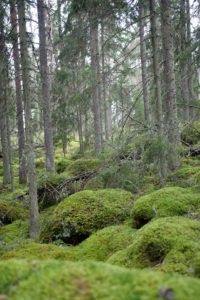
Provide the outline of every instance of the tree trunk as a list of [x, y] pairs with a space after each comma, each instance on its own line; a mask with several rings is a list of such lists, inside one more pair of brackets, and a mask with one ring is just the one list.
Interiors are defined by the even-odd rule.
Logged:
[[40, 44], [39, 42], [40, 58], [40, 69], [42, 85], [43, 107], [44, 129], [45, 148], [46, 158], [46, 172], [54, 172], [54, 165], [53, 142], [53, 137], [51, 120], [51, 116], [50, 93], [50, 87], [48, 67], [47, 56], [47, 40], [45, 22], [45, 4], [44, 0], [37, 0], [38, 19], [39, 27], [39, 38]]
[[93, 105], [94, 121], [94, 125], [95, 147], [95, 153], [98, 155], [102, 150], [102, 131], [101, 114], [101, 110], [100, 89], [100, 83], [101, 83], [99, 71], [99, 55], [98, 34], [98, 22], [94, 16], [95, 15], [90, 15], [90, 45], [91, 57], [92, 79], [92, 93]]
[[147, 66], [146, 55], [146, 49], [144, 32], [145, 24], [144, 18], [145, 18], [144, 10], [144, 6], [141, 0], [139, 3], [139, 23], [140, 43], [140, 53], [141, 61], [142, 81], [143, 98], [144, 106], [144, 117], [145, 121], [149, 122], [150, 120], [150, 100], [148, 86]]
[[32, 117], [31, 108], [31, 93], [29, 67], [29, 56], [27, 39], [26, 34], [26, 23], [25, 8], [25, 4], [24, 0], [18, 0], [18, 10], [19, 26], [20, 40], [21, 60], [22, 72], [23, 92], [23, 96], [25, 108], [25, 125], [26, 143], [27, 167], [29, 189], [30, 209], [30, 237], [34, 238], [38, 236], [39, 232], [39, 213], [38, 209], [37, 188], [37, 182], [35, 165], [35, 161], [33, 141]]
[[[156, 108], [155, 106], [156, 114], [156, 126], [159, 140], [162, 141], [165, 139], [163, 129], [162, 107], [161, 83], [160, 78], [159, 54], [160, 51], [159, 46], [159, 44], [157, 27], [156, 8], [156, 4], [155, 0], [150, 0], [150, 11], [151, 33], [151, 37], [153, 52], [153, 64], [154, 82], [155, 88]], [[160, 177], [161, 181], [165, 179], [167, 170], [166, 169], [166, 164], [164, 151], [165, 150], [161, 149], [159, 157], [159, 165]]]
[[7, 185], [7, 184], [11, 183], [11, 179], [10, 158], [9, 151], [12, 149], [9, 149], [9, 142], [8, 138], [9, 136], [9, 132], [7, 120], [8, 109], [7, 104], [7, 80], [8, 82], [7, 73], [7, 68], [6, 63], [7, 65], [6, 50], [5, 40], [4, 27], [4, 8], [2, 4], [0, 4], [0, 54], [1, 52], [0, 59], [0, 117], [1, 139], [2, 148], [3, 164], [3, 184]]
[[167, 104], [166, 107], [168, 111], [167, 114], [167, 134], [168, 140], [172, 147], [167, 155], [168, 161], [168, 165], [169, 169], [174, 169], [178, 163], [177, 158], [178, 160], [176, 145], [177, 147], [179, 139], [177, 118], [176, 93], [175, 73], [174, 62], [174, 58], [173, 35], [173, 28], [171, 22], [171, 17], [172, 13], [170, 8], [171, 2], [168, 0], [160, 0], [161, 15], [162, 33], [162, 39], [164, 58], [164, 71], [166, 83], [165, 90], [164, 99]]
[[17, 19], [17, 15], [15, 5], [15, 0], [10, 0], [10, 13], [11, 17], [12, 35], [13, 52], [13, 56], [15, 71], [15, 77], [16, 97], [17, 117], [18, 139], [19, 164], [19, 183], [25, 183], [26, 181], [26, 168], [25, 147], [25, 139], [24, 126], [23, 113], [22, 92], [21, 86], [20, 69], [20, 61], [18, 45], [18, 40]]

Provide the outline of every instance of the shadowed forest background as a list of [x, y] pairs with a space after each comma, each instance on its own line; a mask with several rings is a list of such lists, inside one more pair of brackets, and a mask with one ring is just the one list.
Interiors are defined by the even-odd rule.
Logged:
[[198, 300], [200, 293], [200, 115], [200, 4], [198, 0], [23, 0], [1, 0], [0, 5], [0, 127], [1, 131], [0, 156], [0, 299], [53, 299], [100, 300], [187, 299]]

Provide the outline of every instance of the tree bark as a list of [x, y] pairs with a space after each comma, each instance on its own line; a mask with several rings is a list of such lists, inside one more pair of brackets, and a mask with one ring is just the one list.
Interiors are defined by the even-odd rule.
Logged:
[[13, 55], [14, 64], [15, 72], [15, 78], [16, 96], [17, 118], [18, 138], [18, 142], [19, 164], [19, 183], [25, 183], [26, 181], [26, 168], [25, 147], [25, 138], [24, 127], [23, 112], [22, 91], [21, 85], [20, 70], [20, 58], [18, 46], [18, 40], [17, 19], [17, 14], [15, 6], [15, 0], [10, 0], [10, 13], [11, 19], [12, 33]]
[[44, 0], [37, 0], [38, 19], [39, 27], [39, 42], [40, 58], [40, 69], [42, 85], [43, 107], [44, 129], [45, 148], [46, 158], [46, 172], [54, 172], [54, 165], [53, 142], [53, 138], [51, 118], [50, 92], [50, 87], [48, 67], [47, 48], [47, 40], [45, 22], [45, 4]]
[[91, 57], [92, 79], [92, 93], [93, 105], [94, 121], [94, 125], [95, 147], [95, 152], [97, 155], [101, 152], [103, 147], [102, 144], [102, 131], [101, 114], [101, 110], [100, 89], [100, 83], [101, 83], [99, 71], [99, 54], [98, 33], [98, 22], [95, 17], [96, 13], [95, 16], [91, 14], [89, 18], [90, 20], [90, 45]]
[[7, 65], [6, 50], [5, 40], [4, 25], [4, 8], [1, 2], [0, 7], [0, 54], [1, 52], [0, 59], [0, 117], [1, 139], [2, 148], [3, 164], [3, 184], [7, 185], [7, 184], [11, 183], [10, 155], [9, 153], [11, 149], [9, 149], [9, 131], [7, 119], [8, 110], [7, 103], [7, 80], [8, 82], [7, 73], [7, 68], [6, 63]]
[[142, 81], [143, 98], [144, 106], [144, 117], [145, 121], [149, 122], [150, 120], [150, 100], [148, 86], [147, 66], [146, 53], [145, 37], [144, 32], [145, 24], [144, 20], [145, 16], [144, 10], [144, 6], [142, 2], [143, 1], [139, 1], [139, 24], [140, 44], [140, 53], [141, 61]]
[[178, 163], [177, 159], [178, 159], [176, 146], [178, 145], [179, 138], [177, 117], [176, 94], [175, 72], [174, 63], [174, 57], [173, 34], [173, 28], [171, 22], [171, 17], [172, 13], [171, 8], [171, 0], [160, 0], [161, 15], [162, 41], [164, 57], [164, 71], [166, 83], [165, 90], [164, 99], [167, 104], [166, 107], [168, 111], [167, 114], [167, 134], [168, 140], [172, 147], [168, 150], [171, 152], [167, 154], [168, 161], [168, 165], [169, 169], [174, 169]]
[[33, 141], [32, 117], [31, 108], [31, 88], [30, 84], [29, 63], [29, 55], [27, 39], [26, 32], [26, 23], [25, 8], [25, 4], [24, 0], [19, 0], [17, 4], [18, 4], [19, 29], [20, 37], [21, 62], [22, 70], [23, 94], [24, 103], [25, 107], [25, 126], [26, 144], [27, 166], [28, 180], [29, 190], [30, 212], [30, 237], [34, 238], [38, 236], [39, 232], [39, 213], [38, 209], [37, 186], [37, 182], [35, 164], [35, 159]]

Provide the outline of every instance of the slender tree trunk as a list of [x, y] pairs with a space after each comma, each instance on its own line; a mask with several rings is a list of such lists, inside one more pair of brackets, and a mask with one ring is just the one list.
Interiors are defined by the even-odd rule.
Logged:
[[94, 16], [95, 15], [90, 15], [90, 45], [91, 57], [92, 79], [92, 93], [93, 105], [94, 121], [94, 125], [95, 147], [95, 153], [98, 154], [102, 151], [103, 146], [102, 145], [102, 131], [101, 114], [101, 110], [100, 89], [100, 83], [101, 83], [99, 71], [99, 56], [98, 35], [98, 22]]
[[39, 213], [38, 209], [37, 188], [37, 182], [35, 164], [35, 159], [33, 141], [32, 115], [31, 110], [31, 89], [30, 85], [29, 62], [29, 56], [27, 40], [26, 33], [26, 23], [25, 8], [25, 4], [24, 0], [18, 0], [18, 9], [19, 25], [21, 58], [22, 73], [23, 91], [23, 96], [25, 108], [25, 123], [26, 145], [27, 165], [29, 190], [30, 208], [30, 237], [37, 237], [39, 233]]
[[8, 82], [7, 73], [6, 71], [7, 69], [6, 63], [7, 65], [6, 50], [5, 40], [4, 27], [4, 8], [1, 2], [0, 5], [0, 54], [1, 52], [0, 59], [0, 117], [1, 139], [2, 148], [3, 162], [3, 184], [7, 185], [7, 184], [11, 183], [10, 157], [9, 153], [11, 149], [9, 149], [9, 141], [8, 139], [9, 135], [9, 131], [7, 119], [8, 110], [7, 99], [7, 80]]
[[167, 132], [168, 140], [172, 147], [171, 147], [170, 151], [167, 156], [168, 160], [168, 166], [171, 170], [176, 167], [178, 163], [177, 159], [178, 159], [176, 146], [178, 145], [179, 138], [177, 117], [176, 94], [175, 72], [174, 63], [174, 57], [173, 34], [173, 27], [171, 23], [171, 18], [172, 12], [170, 7], [172, 2], [169, 0], [160, 0], [161, 15], [162, 33], [162, 40], [164, 56], [164, 68], [165, 78], [166, 82], [164, 99], [167, 104], [166, 107], [168, 109], [167, 116]]
[[102, 96], [104, 107], [104, 116], [105, 134], [106, 140], [109, 140], [111, 136], [112, 132], [112, 113], [111, 106], [109, 102], [109, 91], [108, 76], [108, 72], [106, 72], [106, 64], [108, 60], [109, 62], [109, 57], [108, 50], [105, 49], [105, 41], [104, 34], [105, 36], [104, 20], [102, 20], [101, 25], [101, 53], [102, 73]]
[[51, 116], [50, 93], [50, 87], [48, 67], [46, 42], [47, 42], [45, 22], [45, 4], [44, 0], [37, 0], [38, 19], [39, 27], [39, 38], [40, 44], [39, 42], [40, 56], [40, 69], [42, 84], [43, 107], [44, 127], [45, 150], [46, 154], [46, 171], [49, 172], [54, 172], [54, 165], [53, 142], [53, 137], [51, 120]]
[[[156, 112], [156, 124], [158, 135], [158, 136], [161, 141], [165, 139], [164, 134], [163, 127], [162, 106], [161, 84], [160, 75], [159, 54], [160, 53], [158, 36], [157, 25], [156, 8], [156, 4], [155, 0], [150, 0], [150, 11], [151, 33], [151, 37], [153, 52], [153, 64], [154, 82], [155, 88], [156, 108], [155, 106]], [[166, 164], [165, 157], [163, 149], [160, 151], [159, 158], [160, 179], [163, 180], [165, 179], [167, 170], [166, 169]]]
[[13, 55], [14, 64], [15, 70], [15, 77], [16, 97], [17, 117], [18, 139], [19, 162], [19, 183], [25, 183], [26, 181], [26, 168], [25, 147], [25, 137], [24, 128], [23, 111], [22, 92], [21, 88], [20, 67], [20, 59], [18, 45], [18, 40], [17, 19], [17, 15], [15, 5], [15, 0], [10, 0], [10, 5], [12, 33]]
[[144, 117], [145, 121], [149, 122], [150, 120], [150, 100], [148, 86], [147, 66], [146, 55], [145, 35], [144, 34], [145, 23], [144, 18], [145, 18], [144, 9], [144, 5], [141, 0], [140, 2], [139, 0], [139, 22], [140, 42], [140, 54], [141, 60], [142, 80], [143, 99], [144, 105]]

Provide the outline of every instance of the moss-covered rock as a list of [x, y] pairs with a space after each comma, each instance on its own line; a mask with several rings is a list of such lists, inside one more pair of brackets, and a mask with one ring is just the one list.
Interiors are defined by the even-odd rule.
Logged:
[[191, 215], [195, 214], [197, 209], [200, 205], [200, 194], [192, 192], [188, 189], [186, 189], [179, 187], [168, 187], [153, 192], [139, 198], [135, 201], [134, 206], [132, 212], [132, 216], [135, 224], [137, 228], [141, 227], [152, 219], [155, 218], [170, 216]]
[[87, 300], [133, 300], [146, 299], [150, 300], [159, 299], [167, 299], [186, 300], [190, 299], [199, 300], [200, 289], [199, 280], [182, 276], [172, 275], [157, 273], [147, 270], [135, 270], [131, 271], [126, 269], [101, 263], [77, 263], [56, 261], [36, 262], [29, 263], [25, 261], [18, 261], [14, 260], [10, 261], [0, 262], [0, 286], [1, 294], [6, 296], [10, 299], [16, 300], [20, 299], [36, 299], [45, 300], [49, 299], [62, 300], [66, 299]]
[[14, 259], [12, 258], [19, 259], [26, 259], [30, 260], [37, 259], [67, 259], [66, 250], [58, 246], [51, 244], [42, 244], [31, 242], [26, 244], [25, 244], [18, 248], [8, 252], [1, 256], [1, 259]]
[[0, 200], [0, 225], [5, 224], [9, 224], [18, 219], [24, 219], [28, 216], [27, 211], [23, 206], [23, 205], [18, 202], [14, 201], [4, 200]]
[[195, 275], [196, 256], [200, 250], [200, 246], [198, 243], [200, 236], [200, 222], [181, 217], [169, 217], [167, 218], [161, 218], [153, 221], [147, 224], [135, 233], [134, 240], [130, 246], [123, 250], [118, 252], [109, 258], [108, 262], [122, 266], [133, 268], [139, 268], [152, 267], [156, 269], [160, 269], [171, 272], [178, 272], [186, 274]]
[[64, 158], [63, 158], [57, 162], [56, 165], [56, 172], [59, 173], [63, 173], [64, 171], [68, 171], [72, 163], [72, 161], [68, 159]]
[[60, 239], [67, 243], [74, 244], [80, 243], [83, 240], [96, 231], [110, 225], [119, 224], [129, 217], [133, 202], [132, 194], [123, 190], [119, 190], [105, 189], [107, 190], [91, 191], [82, 191], [71, 196], [60, 203], [55, 210], [51, 219], [44, 226], [41, 233], [41, 238], [43, 242], [49, 242], [53, 240]]
[[11, 224], [3, 226], [0, 227], [0, 256], [5, 253], [9, 251], [13, 251], [18, 248], [25, 243], [29, 242], [28, 238], [29, 226], [29, 221], [17, 220]]
[[75, 247], [70, 247], [67, 251], [66, 256], [68, 260], [80, 261], [87, 260], [106, 261], [112, 254], [120, 250], [125, 248], [133, 242], [133, 235], [136, 230], [124, 225], [115, 225], [113, 226], [109, 226], [101, 230], [100, 230], [93, 234], [79, 245]]
[[182, 130], [181, 135], [181, 139], [185, 142], [191, 144], [198, 144], [196, 143], [200, 142], [200, 121], [197, 121], [193, 122], [185, 124]]
[[102, 164], [102, 161], [98, 159], [78, 159], [74, 161], [73, 161], [69, 167], [69, 172], [70, 170], [71, 174], [75, 176], [89, 171], [98, 170]]

